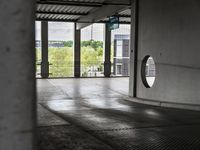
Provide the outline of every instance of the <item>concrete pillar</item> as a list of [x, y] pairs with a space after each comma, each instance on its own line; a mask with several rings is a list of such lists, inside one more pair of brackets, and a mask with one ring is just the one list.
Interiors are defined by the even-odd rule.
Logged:
[[80, 63], [81, 55], [81, 50], [80, 52], [81, 46], [81, 30], [77, 30], [76, 28], [77, 26], [75, 22], [74, 41], [74, 77], [78, 78], [80, 77], [81, 67]]
[[105, 38], [104, 51], [104, 76], [106, 77], [110, 77], [111, 73], [111, 60], [110, 62], [111, 56], [111, 32], [108, 27], [109, 26], [105, 25], [105, 36], [104, 40]]
[[35, 5], [35, 0], [1, 0], [0, 9], [0, 34], [1, 32], [0, 41], [1, 41], [0, 48], [0, 116], [0, 150], [35, 150], [35, 139], [34, 135], [36, 127], [36, 108], [35, 85], [35, 45], [34, 47], [35, 40], [34, 36], [35, 30], [34, 31]]
[[138, 96], [137, 95], [137, 68], [138, 50], [138, 0], [132, 0], [131, 11], [131, 34], [130, 32], [131, 37], [130, 42], [131, 40], [130, 47], [130, 68], [129, 87], [129, 96], [134, 97]]
[[41, 70], [41, 77], [44, 78], [48, 78], [49, 76], [49, 68], [48, 53], [48, 21], [42, 21], [41, 24], [41, 35], [42, 47], [41, 45], [42, 55]]

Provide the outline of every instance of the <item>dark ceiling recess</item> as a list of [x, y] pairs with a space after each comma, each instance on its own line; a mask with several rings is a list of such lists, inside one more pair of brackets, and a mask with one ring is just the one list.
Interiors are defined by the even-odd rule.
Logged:
[[[36, 4], [36, 20], [41, 21], [54, 21], [73, 22], [82, 22], [78, 20], [82, 17], [86, 16], [94, 12], [104, 6], [109, 5], [121, 5], [125, 7], [130, 7], [130, 4], [128, 0], [126, 0], [126, 3], [121, 3], [124, 1], [114, 0], [66, 0], [38, 0]], [[120, 23], [122, 23], [129, 24], [130, 22], [131, 12], [129, 8], [117, 13], [112, 15], [116, 15], [120, 17]], [[105, 18], [93, 23], [103, 22], [107, 22], [107, 18], [105, 15]]]
[[61, 0], [63, 1], [59, 0], [55, 1], [55, 0], [54, 1], [50, 0], [41, 0], [36, 2], [38, 3], [36, 4], [41, 4], [56, 5], [62, 5], [75, 6], [90, 7], [100, 7], [104, 4], [100, 3], [94, 2], [89, 2], [75, 1], [67, 1]]

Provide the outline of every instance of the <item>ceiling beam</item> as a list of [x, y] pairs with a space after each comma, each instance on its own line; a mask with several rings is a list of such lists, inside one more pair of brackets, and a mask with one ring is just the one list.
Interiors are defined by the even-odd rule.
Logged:
[[37, 21], [46, 21], [59, 22], [76, 22], [77, 20], [61, 19], [53, 19], [39, 18], [34, 19]]
[[115, 14], [117, 15], [113, 15], [113, 16], [125, 18], [131, 18], [131, 15], [127, 15]]
[[[127, 9], [127, 6], [117, 5], [105, 5], [103, 6], [95, 11], [90, 13], [89, 15], [80, 17], [81, 18], [77, 21], [80, 22], [97, 22], [109, 16], [112, 16], [117, 13], [121, 11], [122, 10]], [[92, 23], [77, 23], [77, 29], [79, 30], [91, 24]]]
[[44, 1], [46, 0], [44, 0], [37, 1], [37, 4], [41, 4], [56, 5], [61, 5], [70, 6], [74, 6], [89, 7], [101, 7], [102, 5], [102, 3], [98, 3], [84, 2], [77, 2], [63, 1], [57, 1], [53, 0], [55, 1], [50, 0]]
[[85, 16], [89, 14], [87, 13], [73, 13], [69, 12], [71, 13], [67, 12], [55, 12], [41, 11], [36, 11], [36, 14], [47, 14], [52, 15], [50, 14], [57, 15], [72, 15]]
[[105, 5], [116, 5], [127, 6], [131, 6], [131, 1], [129, 0], [106, 0], [102, 3]]
[[37, 3], [38, 4], [45, 4], [60, 5], [78, 6], [89, 7], [101, 7], [103, 5], [116, 5], [129, 6], [131, 5], [130, 0], [113, 0], [115, 1], [111, 0], [107, 0], [103, 2], [86, 2], [74, 1], [70, 1], [64, 0], [66, 1], [60, 0], [38, 0]]
[[[73, 20], [63, 19], [49, 19], [39, 18], [34, 19], [37, 21], [46, 21], [59, 22], [70, 22], [74, 23], [78, 21], [77, 20]], [[109, 21], [100, 21], [98, 22], [91, 22], [94, 23], [106, 23]], [[130, 22], [119, 22], [119, 24], [130, 24]]]

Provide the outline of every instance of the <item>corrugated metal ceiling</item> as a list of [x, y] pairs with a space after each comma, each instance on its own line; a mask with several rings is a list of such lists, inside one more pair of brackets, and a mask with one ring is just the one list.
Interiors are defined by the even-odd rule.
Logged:
[[131, 16], [131, 9], [127, 9], [121, 12], [118, 13], [121, 15], [126, 15], [124, 16], [128, 15]]
[[[80, 18], [83, 16], [87, 15], [92, 12], [97, 8], [92, 6], [94, 5], [89, 6], [92, 4], [98, 3], [97, 7], [98, 6], [99, 8], [99, 4], [104, 2], [104, 0], [70, 0], [64, 1], [56, 0], [58, 1], [54, 1], [53, 0], [54, 4], [45, 2], [53, 2], [51, 1], [38, 1], [36, 8], [36, 20], [42, 20], [57, 21], [61, 21], [78, 22], [79, 18]], [[128, 9], [118, 13], [120, 17], [120, 21], [121, 21], [124, 23], [130, 23], [130, 18], [128, 17], [132, 14], [131, 13], [130, 9]], [[68, 2], [69, 4], [68, 6], [66, 3], [66, 5], [58, 3], [55, 2]], [[88, 5], [83, 6], [83, 4], [83, 3], [88, 4]], [[71, 2], [73, 2], [73, 5], [71, 5]], [[108, 20], [106, 19], [102, 20], [104, 21]], [[82, 5], [79, 5], [80, 2]]]

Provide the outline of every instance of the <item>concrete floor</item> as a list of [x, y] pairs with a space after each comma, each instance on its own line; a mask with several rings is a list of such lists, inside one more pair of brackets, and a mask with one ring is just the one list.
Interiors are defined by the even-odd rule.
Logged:
[[46, 80], [42, 79], [37, 79], [38, 101], [38, 144], [40, 150], [130, 150], [137, 150], [144, 149], [151, 150], [164, 149], [175, 150], [179, 149], [184, 150], [190, 149], [195, 150], [200, 150], [200, 112], [172, 109], [155, 107], [134, 103], [127, 100], [128, 90], [128, 78], [86, 78], [82, 79], [50, 79]]

